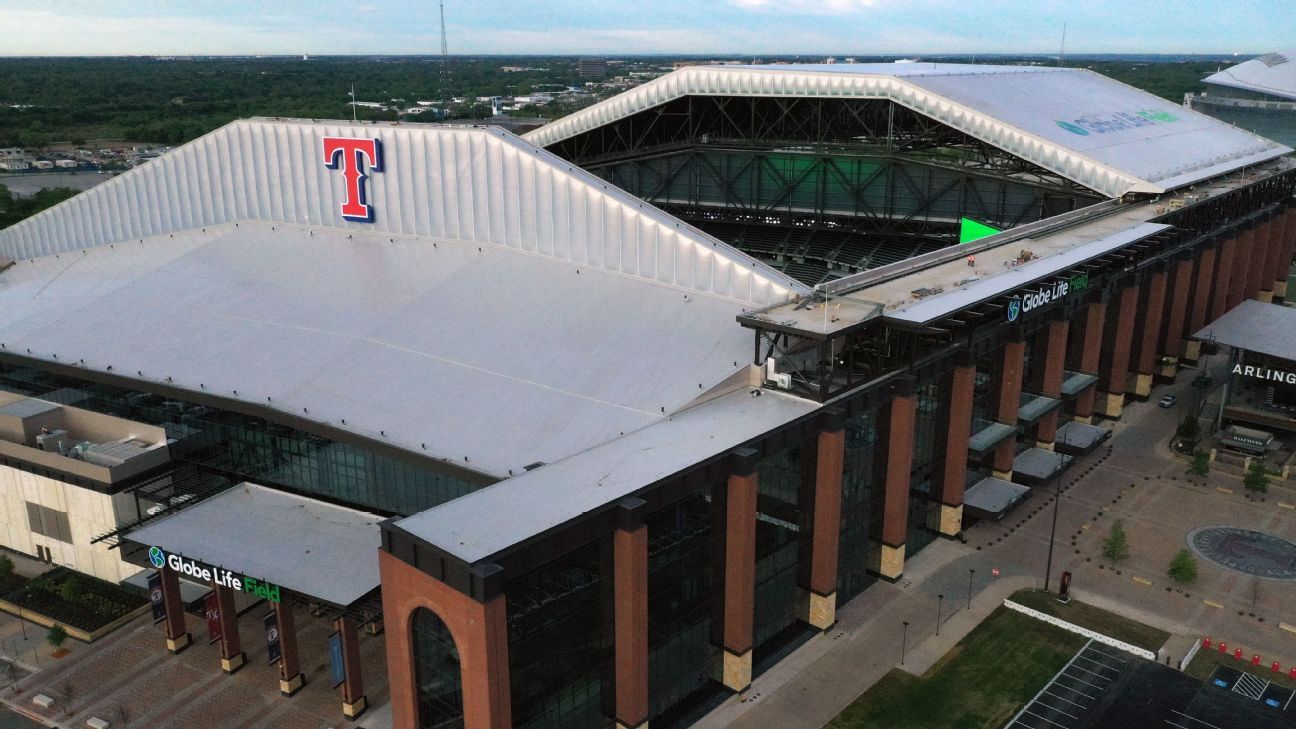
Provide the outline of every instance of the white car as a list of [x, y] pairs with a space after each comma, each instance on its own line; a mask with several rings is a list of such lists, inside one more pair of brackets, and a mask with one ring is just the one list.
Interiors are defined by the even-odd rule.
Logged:
[[1158, 403], [1159, 407], [1164, 408], [1170, 408], [1174, 406], [1177, 401], [1177, 396], [1170, 394], [1161, 397]]

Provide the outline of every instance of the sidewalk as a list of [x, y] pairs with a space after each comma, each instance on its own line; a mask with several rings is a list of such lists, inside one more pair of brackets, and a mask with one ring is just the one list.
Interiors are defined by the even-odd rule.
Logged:
[[[907, 564], [904, 579], [896, 584], [878, 583], [867, 590], [838, 613], [839, 623], [827, 633], [814, 638], [754, 681], [750, 690], [732, 697], [695, 725], [693, 729], [769, 729], [819, 729], [899, 663], [905, 621], [909, 621], [904, 670], [919, 674], [927, 670], [1016, 590], [1039, 585], [1039, 580], [1006, 563], [999, 578], [988, 580], [996, 557], [943, 539], [927, 548]], [[967, 607], [969, 569], [975, 569], [971, 611]], [[938, 603], [942, 608], [941, 636], [934, 636]]]

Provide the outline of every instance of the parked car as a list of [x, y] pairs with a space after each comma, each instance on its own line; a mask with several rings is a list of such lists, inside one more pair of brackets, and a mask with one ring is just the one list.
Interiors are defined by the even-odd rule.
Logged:
[[1168, 394], [1160, 398], [1158, 405], [1162, 408], [1171, 408], [1177, 402], [1177, 397], [1172, 394]]

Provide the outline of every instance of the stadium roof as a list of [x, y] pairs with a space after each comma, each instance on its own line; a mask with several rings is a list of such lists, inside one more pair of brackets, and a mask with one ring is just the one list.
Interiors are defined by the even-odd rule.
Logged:
[[397, 522], [397, 527], [438, 547], [470, 564], [489, 558], [510, 547], [599, 508], [613, 507], [623, 498], [694, 465], [723, 454], [775, 428], [815, 412], [819, 404], [767, 390], [757, 398], [744, 387], [684, 411], [654, 425], [567, 459], [498, 483]]
[[[0, 275], [0, 352], [140, 381], [146, 384], [231, 400], [354, 434], [497, 479], [539, 462], [553, 462], [667, 418], [747, 366], [752, 336], [733, 324], [735, 315], [806, 287], [505, 132], [491, 129], [258, 121], [235, 123], [0, 233], [0, 250], [22, 260]], [[379, 136], [385, 147], [384, 169], [368, 179], [377, 220], [371, 224], [341, 222], [342, 175], [325, 168], [317, 153], [322, 135]]]
[[1296, 100], [1296, 50], [1267, 54], [1247, 61], [1211, 75], [1204, 80], [1206, 84], [1229, 87]]
[[1197, 339], [1207, 340], [1244, 350], [1272, 356], [1296, 362], [1296, 309], [1289, 307], [1247, 299], [1193, 335]]
[[1087, 70], [1039, 67], [917, 63], [881, 64], [734, 66], [695, 66], [681, 69], [526, 134], [525, 139], [544, 147], [675, 99], [691, 95], [862, 98], [886, 98], [1112, 198], [1130, 192], [1161, 193], [1288, 153], [1290, 149]]

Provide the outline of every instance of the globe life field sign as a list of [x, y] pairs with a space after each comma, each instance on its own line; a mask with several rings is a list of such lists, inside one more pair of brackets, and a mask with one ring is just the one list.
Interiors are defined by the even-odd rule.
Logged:
[[166, 567], [186, 576], [195, 582], [208, 583], [253, 595], [273, 603], [281, 602], [281, 589], [278, 585], [246, 576], [224, 568], [210, 566], [174, 553], [168, 553], [156, 545], [149, 549], [148, 555], [150, 563], [158, 569]]

